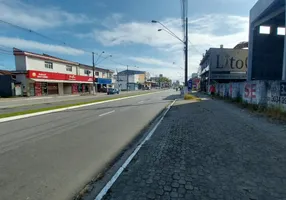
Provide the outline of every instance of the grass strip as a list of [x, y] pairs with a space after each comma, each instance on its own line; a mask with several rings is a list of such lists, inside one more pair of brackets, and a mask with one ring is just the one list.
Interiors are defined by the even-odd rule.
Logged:
[[200, 101], [201, 99], [193, 95], [189, 94], [185, 94], [184, 96], [184, 100], [195, 100]]
[[[131, 95], [126, 95], [118, 97], [110, 98], [99, 99], [85, 102], [74, 103], [62, 105], [54, 106], [43, 108], [34, 109], [22, 111], [17, 112], [7, 113], [0, 114], [0, 118], [4, 118], [16, 116], [22, 115], [29, 114], [46, 111], [58, 109], [63, 108], [67, 108], [69, 107], [83, 105], [93, 103], [101, 102], [109, 100], [113, 100], [122, 98], [136, 96], [141, 95], [143, 94], [135, 94]], [[149, 93], [143, 93], [145, 94], [149, 94], [154, 92], [147, 92]]]
[[269, 118], [284, 121], [286, 121], [286, 113], [284, 109], [280, 106], [279, 107], [273, 106], [269, 106], [262, 104], [252, 104], [245, 101], [240, 97], [234, 98], [235, 99], [228, 97], [222, 97], [218, 95], [214, 96], [218, 99], [224, 100], [229, 102], [234, 103], [243, 109], [246, 109], [254, 113], [260, 114], [268, 117]]

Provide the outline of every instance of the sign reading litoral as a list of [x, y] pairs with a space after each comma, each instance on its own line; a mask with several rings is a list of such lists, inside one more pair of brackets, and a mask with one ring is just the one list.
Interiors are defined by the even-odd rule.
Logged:
[[211, 49], [211, 58], [210, 65], [211, 75], [211, 79], [246, 79], [247, 66], [248, 62], [248, 50], [246, 49], [232, 49], [215, 48]]
[[88, 76], [84, 76], [69, 74], [58, 73], [46, 72], [39, 71], [29, 70], [27, 74], [27, 78], [36, 79], [56, 80], [60, 80], [75, 81], [93, 82], [93, 78]]

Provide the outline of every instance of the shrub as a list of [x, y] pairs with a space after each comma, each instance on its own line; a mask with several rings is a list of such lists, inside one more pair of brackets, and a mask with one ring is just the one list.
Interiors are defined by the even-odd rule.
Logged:
[[184, 97], [185, 100], [201, 100], [199, 98], [193, 95], [189, 94], [185, 94]]

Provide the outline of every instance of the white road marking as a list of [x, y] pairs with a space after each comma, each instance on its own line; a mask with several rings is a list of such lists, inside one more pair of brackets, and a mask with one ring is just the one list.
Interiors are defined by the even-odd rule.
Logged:
[[145, 142], [150, 139], [150, 138], [156, 130], [160, 124], [167, 113], [176, 101], [175, 99], [167, 108], [167, 110], [166, 110], [161, 118], [151, 131], [150, 131], [146, 137], [137, 147], [133, 152], [127, 159], [123, 164], [113, 176], [110, 181], [107, 182], [107, 183], [96, 197], [94, 200], [100, 200], [105, 196], [108, 191], [112, 186], [118, 178], [120, 175], [128, 165], [140, 149]]
[[112, 111], [104, 113], [99, 115], [100, 117], [103, 116], [110, 114], [116, 111], [114, 110], [112, 110]]
[[92, 103], [75, 106], [74, 106], [63, 108], [51, 110], [39, 112], [28, 114], [21, 115], [9, 117], [3, 118], [0, 119], [0, 123], [5, 122], [21, 119], [31, 117], [47, 114], [58, 112], [75, 109], [78, 108], [100, 104], [102, 104], [115, 101], [119, 101], [121, 100], [133, 98], [141, 96], [153, 94], [158, 93], [163, 91], [158, 91], [160, 92], [156, 92], [150, 93], [137, 95], [126, 97], [124, 97], [116, 99], [107, 100], [105, 101]]
[[145, 101], [139, 101], [138, 104], [140, 104], [144, 102]]

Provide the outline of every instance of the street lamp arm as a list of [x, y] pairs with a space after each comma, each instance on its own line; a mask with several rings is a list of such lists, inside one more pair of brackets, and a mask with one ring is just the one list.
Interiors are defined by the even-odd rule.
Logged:
[[[181, 39], [167, 27], [162, 23], [159, 21], [156, 22], [158, 23], [166, 29], [165, 31], [169, 33], [171, 35], [175, 37], [179, 40], [184, 43], [185, 42]], [[163, 28], [162, 30], [164, 30]]]
[[184, 41], [174, 34], [171, 33], [173, 32], [170, 32], [164, 29], [158, 29], [158, 31], [162, 31], [162, 30], [166, 32], [177, 39], [183, 43], [184, 43]]
[[103, 59], [97, 63], [97, 65], [101, 63], [108, 58], [112, 57], [112, 55], [110, 55], [105, 57]]
[[103, 50], [99, 56], [97, 53], [98, 56], [96, 61], [95, 62], [96, 65], [98, 61], [101, 57], [103, 53], [105, 53]]

